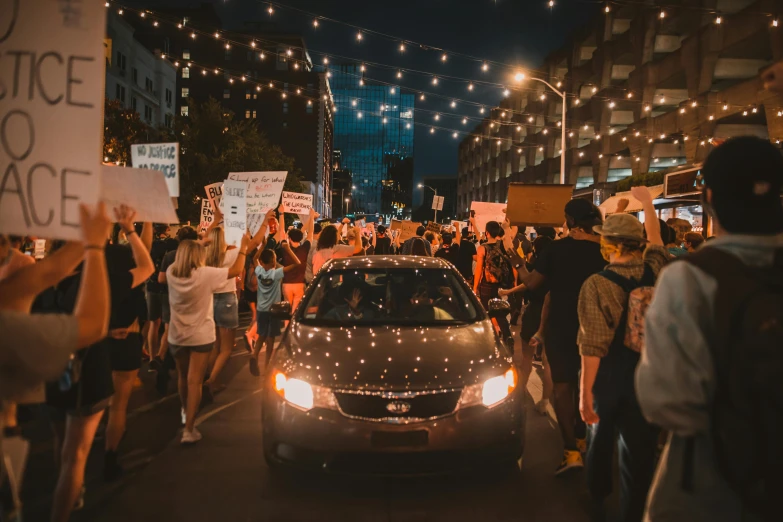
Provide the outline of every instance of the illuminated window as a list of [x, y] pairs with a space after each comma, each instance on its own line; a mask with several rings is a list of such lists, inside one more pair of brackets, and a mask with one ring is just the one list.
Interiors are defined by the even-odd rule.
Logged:
[[189, 115], [189, 108], [187, 105], [183, 105], [181, 108], [181, 116], [186, 117]]
[[189, 78], [189, 71], [190, 73], [189, 67], [183, 67], [182, 70], [182, 78]]
[[186, 60], [190, 60], [191, 58], [191, 54], [189, 49], [183, 49], [182, 59]]
[[183, 87], [182, 90], [182, 98], [188, 98], [189, 96], [189, 88], [187, 87]]

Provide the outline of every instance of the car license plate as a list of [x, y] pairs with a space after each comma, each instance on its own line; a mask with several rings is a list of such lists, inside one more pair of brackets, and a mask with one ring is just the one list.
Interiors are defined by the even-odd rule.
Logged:
[[371, 435], [371, 442], [372, 446], [380, 448], [389, 448], [406, 447], [425, 446], [428, 442], [428, 431], [424, 430], [416, 430], [414, 431], [403, 431], [399, 432], [383, 431], [374, 431]]

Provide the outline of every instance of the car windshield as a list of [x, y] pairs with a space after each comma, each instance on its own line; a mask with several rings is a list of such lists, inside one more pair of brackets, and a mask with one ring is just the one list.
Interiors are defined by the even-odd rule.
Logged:
[[305, 323], [327, 325], [364, 324], [433, 325], [464, 324], [483, 319], [483, 314], [479, 311], [475, 300], [470, 297], [466, 285], [449, 269], [388, 268], [382, 269], [338, 270], [325, 272], [318, 279], [313, 290], [302, 307], [299, 319]]

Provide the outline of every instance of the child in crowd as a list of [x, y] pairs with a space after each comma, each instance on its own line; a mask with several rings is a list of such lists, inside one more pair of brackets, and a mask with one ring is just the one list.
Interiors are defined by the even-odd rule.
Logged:
[[255, 344], [250, 358], [249, 369], [252, 375], [259, 376], [258, 356], [262, 346], [266, 346], [265, 367], [269, 364], [273, 350], [275, 338], [281, 334], [280, 321], [272, 317], [271, 306], [275, 303], [282, 301], [282, 281], [285, 273], [295, 270], [301, 263], [299, 259], [292, 251], [287, 241], [283, 241], [281, 245], [288, 258], [294, 262], [284, 268], [278, 263], [274, 252], [261, 247], [254, 258], [255, 272], [258, 283], [257, 298], [257, 328], [258, 340]]

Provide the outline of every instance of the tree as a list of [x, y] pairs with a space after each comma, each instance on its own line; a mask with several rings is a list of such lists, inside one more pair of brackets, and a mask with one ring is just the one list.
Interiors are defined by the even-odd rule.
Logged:
[[144, 122], [135, 110], [125, 108], [119, 100], [111, 100], [107, 98], [105, 102], [104, 113], [104, 138], [103, 149], [104, 161], [118, 164], [131, 166], [131, 160], [130, 145], [138, 143], [151, 143], [157, 141], [161, 133]]
[[288, 171], [284, 191], [303, 192], [303, 188], [293, 159], [283, 154], [279, 147], [271, 144], [264, 134], [260, 132], [255, 124], [244, 120], [235, 122], [233, 113], [220, 105], [215, 99], [211, 98], [201, 105], [189, 99], [190, 117], [177, 118], [175, 135], [180, 143], [180, 193], [178, 213], [180, 220], [198, 222], [200, 210], [200, 199], [204, 197], [204, 186], [225, 180], [229, 172], [272, 171]]

